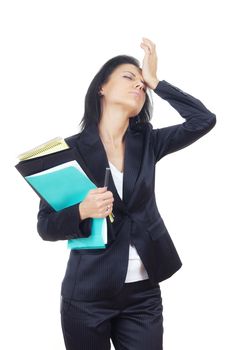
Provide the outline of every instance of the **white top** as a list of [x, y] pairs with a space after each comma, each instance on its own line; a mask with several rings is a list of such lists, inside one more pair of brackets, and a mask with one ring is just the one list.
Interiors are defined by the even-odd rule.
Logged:
[[[140, 280], [148, 279], [149, 277], [142, 262], [140, 257], [137, 252], [135, 246], [130, 244], [129, 247], [129, 260], [127, 273], [125, 281], [125, 283], [130, 282], [132, 282]], [[123, 185], [123, 173], [121, 172], [109, 161], [109, 163], [112, 175], [115, 185], [116, 188], [121, 199], [122, 199]]]

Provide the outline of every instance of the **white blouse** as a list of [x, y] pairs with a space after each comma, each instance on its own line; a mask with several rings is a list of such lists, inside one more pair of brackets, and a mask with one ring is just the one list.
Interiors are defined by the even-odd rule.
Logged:
[[[140, 280], [148, 279], [149, 277], [142, 262], [140, 257], [137, 252], [135, 246], [130, 244], [129, 247], [129, 260], [127, 273], [125, 281], [125, 283], [130, 282], [132, 282]], [[109, 163], [112, 175], [115, 185], [116, 188], [121, 199], [122, 199], [123, 185], [123, 173], [121, 172], [109, 161]]]

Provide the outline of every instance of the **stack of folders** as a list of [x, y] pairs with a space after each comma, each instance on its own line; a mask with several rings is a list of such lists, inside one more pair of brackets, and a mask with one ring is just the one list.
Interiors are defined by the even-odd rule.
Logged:
[[[82, 201], [90, 190], [97, 187], [86, 174], [88, 170], [78, 151], [69, 147], [62, 137], [58, 137], [45, 143], [18, 156], [19, 162], [15, 167], [41, 199], [45, 200], [55, 211], [59, 211], [70, 206], [77, 204]], [[91, 225], [91, 234], [87, 237], [68, 240], [67, 245], [69, 249], [90, 249], [105, 248], [107, 241], [107, 223], [106, 218], [92, 218]], [[110, 216], [112, 222], [114, 217]]]

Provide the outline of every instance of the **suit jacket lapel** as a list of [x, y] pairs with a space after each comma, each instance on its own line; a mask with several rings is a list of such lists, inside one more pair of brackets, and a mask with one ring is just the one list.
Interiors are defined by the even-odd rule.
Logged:
[[[113, 178], [111, 173], [108, 189], [114, 194], [115, 204], [121, 207], [125, 207], [129, 204], [141, 166], [141, 157], [143, 149], [142, 136], [141, 132], [131, 130], [129, 125], [124, 136], [125, 142], [124, 167], [123, 182], [123, 199], [121, 199], [115, 186]], [[88, 173], [86, 175], [95, 180], [95, 184], [99, 187], [103, 187], [104, 184], [105, 172], [106, 167], [109, 167], [109, 164], [105, 149], [100, 137], [98, 128], [96, 124], [92, 124], [84, 129], [77, 140], [77, 148], [87, 167]]]

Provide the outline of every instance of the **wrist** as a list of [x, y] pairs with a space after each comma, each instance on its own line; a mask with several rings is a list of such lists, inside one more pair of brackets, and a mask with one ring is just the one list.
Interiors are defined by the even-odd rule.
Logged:
[[84, 207], [83, 206], [83, 202], [80, 203], [78, 208], [81, 220], [85, 220], [87, 218]]
[[160, 81], [158, 78], [156, 78], [152, 81], [151, 85], [151, 89], [154, 90], [155, 90], [157, 86]]

